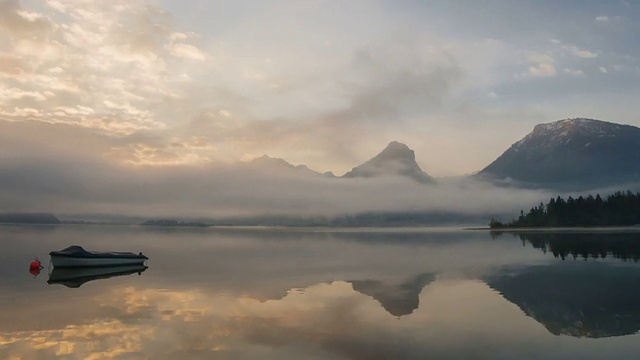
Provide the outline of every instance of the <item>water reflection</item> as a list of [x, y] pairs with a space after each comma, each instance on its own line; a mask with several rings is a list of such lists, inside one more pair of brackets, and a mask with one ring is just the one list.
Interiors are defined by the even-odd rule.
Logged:
[[[595, 358], [604, 356], [637, 355], [637, 339], [621, 339], [614, 343], [573, 343], [569, 337], [550, 339], [545, 335], [547, 331], [536, 326], [483, 282], [469, 280], [457, 281], [436, 279], [420, 293], [421, 306], [409, 316], [398, 318], [386, 312], [377, 301], [354, 290], [351, 284], [341, 281], [310, 286], [301, 291], [290, 292], [282, 299], [263, 302], [252, 298], [231, 296], [202, 289], [181, 290], [138, 287], [116, 287], [100, 292], [98, 296], [70, 301], [66, 306], [86, 310], [84, 316], [71, 320], [62, 320], [46, 329], [0, 333], [0, 355], [4, 358], [103, 358], [206, 359], [211, 358], [234, 359], [393, 359], [510, 358]], [[55, 304], [41, 304], [47, 308]]]
[[147, 268], [147, 266], [138, 264], [136, 265], [126, 265], [116, 266], [94, 267], [70, 268], [54, 268], [49, 275], [48, 284], [61, 284], [71, 288], [77, 288], [90, 281], [102, 279], [107, 279], [112, 277], [136, 274], [141, 275]]
[[544, 325], [547, 330], [555, 335], [568, 335], [578, 337], [598, 338], [634, 334], [640, 329], [640, 269], [636, 266], [625, 266], [607, 262], [567, 262], [503, 270], [486, 278], [487, 284], [498, 291], [509, 301], [515, 304], [527, 315]]
[[[116, 287], [88, 300], [86, 304], [72, 303], [68, 305], [94, 309], [93, 313], [75, 322], [63, 322], [47, 330], [5, 333], [0, 336], [3, 345], [0, 354], [9, 357], [20, 353], [24, 358], [86, 357], [103, 358], [111, 357], [173, 359], [177, 358], [272, 359], [383, 359], [440, 358], [473, 354], [487, 355], [492, 352], [474, 339], [481, 337], [504, 337], [513, 332], [511, 321], [504, 321], [518, 314], [502, 304], [497, 308], [491, 305], [497, 296], [480, 282], [449, 282], [433, 283], [433, 290], [423, 295], [426, 304], [409, 317], [398, 319], [383, 310], [378, 302], [353, 290], [352, 284], [342, 281], [309, 286], [302, 292], [290, 292], [282, 299], [263, 302], [252, 298], [236, 297], [200, 289], [178, 291], [174, 290], [132, 287]], [[478, 321], [486, 322], [502, 313], [502, 319], [482, 328], [472, 325]], [[460, 293], [473, 297], [477, 307], [471, 308], [459, 297]], [[518, 352], [511, 344], [505, 344], [504, 353]], [[525, 325], [520, 330], [530, 331], [532, 327]], [[524, 345], [524, 339], [514, 342]]]
[[410, 314], [419, 307], [419, 296], [425, 286], [435, 280], [435, 274], [425, 273], [413, 277], [409, 280], [400, 284], [388, 284], [375, 280], [353, 280], [348, 282], [352, 284], [354, 290], [366, 295], [370, 296], [378, 301], [384, 309], [392, 315], [399, 317]]
[[[608, 258], [585, 261], [560, 261], [530, 246], [522, 247], [519, 238], [494, 241], [486, 232], [384, 232], [343, 233], [313, 230], [242, 230], [154, 231], [132, 228], [61, 227], [55, 232], [16, 230], [0, 232], [0, 242], [6, 245], [0, 261], [0, 309], [0, 358], [43, 359], [123, 358], [186, 359], [403, 359], [500, 358], [507, 359], [640, 358], [639, 335], [623, 336], [638, 331], [638, 264]], [[153, 267], [142, 276], [118, 276], [82, 287], [82, 291], [71, 291], [63, 286], [48, 286], [42, 276], [34, 280], [24, 270], [24, 261], [74, 239], [84, 239], [91, 244], [143, 249], [152, 255]]]
[[[502, 294], [505, 298], [518, 306], [526, 314], [542, 324], [551, 334], [595, 338], [609, 337], [636, 334], [640, 328], [640, 268], [635, 264], [640, 258], [640, 235], [636, 232], [590, 232], [584, 230], [568, 232], [519, 232], [510, 234], [522, 241], [523, 246], [530, 245], [546, 254], [551, 253], [556, 258], [564, 260], [569, 258], [593, 261], [569, 262], [557, 262], [541, 265], [506, 267], [486, 278], [487, 283]], [[494, 240], [505, 233], [491, 232]], [[619, 260], [613, 262], [608, 259]]]
[[[637, 262], [640, 258], [640, 234], [636, 233], [605, 233], [597, 232], [593, 233], [579, 232], [565, 232], [557, 233], [539, 232], [535, 233], [520, 232], [516, 233], [511, 233], [512, 236], [520, 238], [524, 244], [528, 243], [537, 249], [541, 250], [545, 253], [550, 252], [555, 256], [563, 260], [569, 257], [586, 259], [591, 258], [605, 258], [610, 255], [617, 259]], [[501, 236], [505, 232], [491, 232], [494, 238]]]

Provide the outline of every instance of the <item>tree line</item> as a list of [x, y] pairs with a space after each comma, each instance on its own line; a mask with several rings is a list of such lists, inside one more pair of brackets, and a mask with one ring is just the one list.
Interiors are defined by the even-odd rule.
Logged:
[[503, 223], [497, 219], [490, 219], [490, 228], [542, 227], [580, 227], [609, 226], [628, 226], [640, 224], [640, 193], [634, 193], [628, 190], [625, 192], [619, 191], [609, 195], [604, 200], [598, 193], [595, 197], [591, 195], [574, 198], [569, 196], [566, 200], [560, 196], [553, 198], [546, 204], [541, 203], [537, 206], [532, 207], [526, 215], [522, 209], [519, 217], [508, 223]]

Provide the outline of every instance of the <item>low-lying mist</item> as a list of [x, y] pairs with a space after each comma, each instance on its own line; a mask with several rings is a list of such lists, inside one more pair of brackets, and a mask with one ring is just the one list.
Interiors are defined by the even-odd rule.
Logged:
[[209, 218], [253, 216], [338, 216], [362, 213], [385, 212], [412, 212], [455, 213], [466, 215], [502, 214], [513, 216], [556, 195], [546, 191], [503, 188], [465, 178], [441, 180], [436, 184], [422, 184], [403, 177], [353, 178], [332, 178], [293, 169], [273, 169], [242, 164], [224, 164], [204, 166], [125, 166], [94, 158], [77, 157], [73, 158], [50, 156], [9, 157], [0, 161], [0, 203], [4, 212], [50, 212], [56, 214], [111, 214], [148, 217]]

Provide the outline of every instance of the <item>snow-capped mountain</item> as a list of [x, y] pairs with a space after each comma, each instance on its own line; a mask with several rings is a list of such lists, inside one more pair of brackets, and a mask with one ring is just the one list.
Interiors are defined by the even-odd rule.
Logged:
[[391, 175], [396, 176], [405, 176], [421, 183], [435, 183], [434, 179], [423, 171], [415, 161], [415, 153], [406, 145], [392, 140], [383, 151], [368, 161], [354, 168], [342, 176], [346, 178], [387, 176]]
[[525, 185], [538, 187], [582, 189], [594, 187], [624, 184], [640, 180], [640, 128], [628, 125], [621, 125], [598, 120], [575, 118], [537, 125], [532, 132], [514, 144], [497, 159], [477, 174], [479, 178], [501, 181], [514, 181]]

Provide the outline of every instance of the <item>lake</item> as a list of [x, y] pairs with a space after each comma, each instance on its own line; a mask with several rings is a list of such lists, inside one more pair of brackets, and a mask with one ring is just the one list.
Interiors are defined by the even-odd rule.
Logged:
[[[0, 255], [0, 359], [453, 359], [640, 359], [640, 263], [640, 228], [615, 231], [575, 231], [504, 234], [448, 228], [410, 229], [374, 229], [164, 228], [129, 226], [1, 226], [2, 251]], [[50, 270], [48, 252], [76, 244], [90, 250], [142, 252], [149, 257], [146, 269], [93, 272]], [[46, 267], [37, 276], [29, 273], [29, 262], [37, 255]]]

